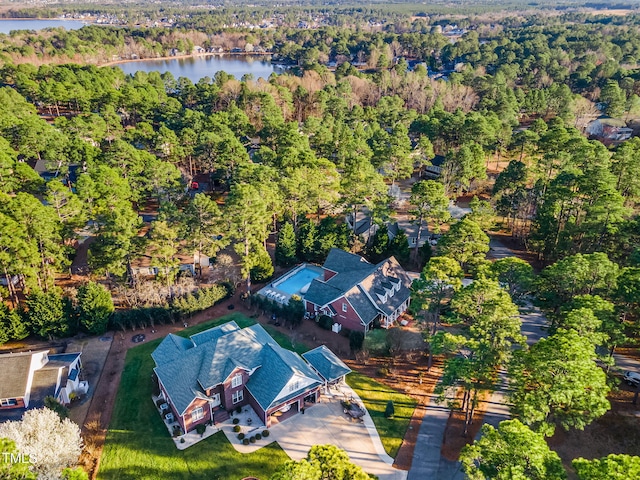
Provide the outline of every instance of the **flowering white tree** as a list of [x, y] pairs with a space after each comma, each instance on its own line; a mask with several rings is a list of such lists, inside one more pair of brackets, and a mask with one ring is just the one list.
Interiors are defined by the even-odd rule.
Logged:
[[6, 438], [12, 440], [15, 444], [17, 451], [31, 459], [32, 469], [38, 476], [38, 480], [59, 480], [61, 476], [61, 471], [66, 467], [75, 465], [82, 451], [83, 444], [78, 425], [67, 419], [61, 420], [57, 413], [47, 408], [26, 411], [21, 421], [6, 422], [0, 425], [0, 438]]

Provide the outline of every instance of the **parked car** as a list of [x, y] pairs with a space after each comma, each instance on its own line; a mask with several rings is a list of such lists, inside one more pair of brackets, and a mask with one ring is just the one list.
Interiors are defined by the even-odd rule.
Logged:
[[630, 371], [626, 371], [624, 374], [624, 381], [631, 386], [638, 388], [639, 385], [640, 387], [640, 373], [638, 373]]

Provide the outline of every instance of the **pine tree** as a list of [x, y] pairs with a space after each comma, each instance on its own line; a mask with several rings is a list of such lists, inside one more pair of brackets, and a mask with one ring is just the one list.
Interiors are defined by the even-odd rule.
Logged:
[[282, 266], [290, 266], [297, 263], [296, 248], [296, 239], [293, 226], [289, 221], [282, 226], [278, 235], [278, 239], [276, 244], [275, 255], [276, 264]]

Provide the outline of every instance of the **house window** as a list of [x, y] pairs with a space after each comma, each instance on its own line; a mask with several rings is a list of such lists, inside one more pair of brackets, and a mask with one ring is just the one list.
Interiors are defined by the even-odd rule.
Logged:
[[233, 393], [232, 396], [232, 400], [233, 404], [235, 404], [241, 402], [243, 399], [243, 390], [239, 390], [239, 391]]
[[231, 384], [232, 388], [235, 388], [241, 385], [242, 385], [242, 376], [241, 374], [237, 374], [232, 378], [232, 382]]
[[0, 400], [0, 406], [5, 407], [13, 406], [17, 405], [17, 399], [13, 398], [6, 398]]
[[347, 312], [348, 308], [346, 303], [342, 303], [342, 312]]
[[414, 237], [411, 237], [410, 240], [411, 245], [415, 245], [416, 244], [416, 240], [418, 240]]
[[211, 396], [211, 406], [214, 407], [215, 407], [221, 404], [220, 398], [220, 394], [218, 393], [217, 393]]
[[299, 389], [299, 381], [293, 382], [295, 383], [290, 384], [289, 391], [291, 392], [295, 391]]
[[192, 422], [198, 421], [204, 417], [204, 411], [202, 407], [198, 407], [192, 411], [191, 414], [191, 418]]

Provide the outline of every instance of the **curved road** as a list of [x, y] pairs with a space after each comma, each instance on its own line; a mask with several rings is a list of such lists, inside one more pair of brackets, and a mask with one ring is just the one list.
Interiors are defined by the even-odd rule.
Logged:
[[[460, 463], [446, 460], [440, 454], [444, 433], [449, 415], [449, 411], [446, 406], [435, 403], [435, 397], [432, 397], [424, 415], [416, 443], [413, 460], [407, 479], [412, 480], [462, 480], [466, 477], [460, 470]], [[500, 384], [490, 397], [482, 423], [489, 423], [495, 427], [502, 421], [509, 418], [509, 408], [506, 396], [508, 388], [508, 384], [505, 372], [500, 371]], [[536, 307], [530, 304], [521, 309], [522, 333], [527, 339], [527, 343], [531, 345], [547, 335], [546, 330], [547, 320], [544, 314]], [[505, 258], [514, 256], [513, 251], [497, 239], [491, 238], [489, 257], [495, 259]], [[617, 368], [621, 373], [625, 370], [634, 370], [640, 373], [640, 361], [635, 359], [616, 354], [614, 356]]]

